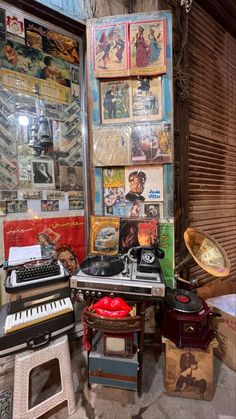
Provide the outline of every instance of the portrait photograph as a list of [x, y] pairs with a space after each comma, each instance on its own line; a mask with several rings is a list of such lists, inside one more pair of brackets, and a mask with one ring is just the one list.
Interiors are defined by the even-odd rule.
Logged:
[[83, 191], [83, 178], [82, 167], [74, 166], [64, 166], [60, 165], [59, 167], [60, 173], [60, 189], [63, 191]]
[[115, 123], [128, 122], [132, 120], [131, 99], [131, 89], [130, 80], [126, 79], [122, 80], [106, 81], [101, 81], [100, 85], [101, 89], [101, 116], [102, 124], [111, 123]]
[[54, 162], [51, 160], [41, 159], [43, 160], [33, 160], [32, 163], [32, 184], [35, 188], [44, 189], [54, 189], [55, 187], [54, 165]]
[[120, 75], [124, 76], [128, 70], [127, 47], [127, 23], [122, 23], [124, 24], [118, 23], [120, 24], [108, 25], [95, 25], [93, 29], [93, 37], [92, 41], [93, 49], [93, 58], [95, 77], [116, 77]]
[[129, 39], [130, 51], [130, 75], [154, 75], [166, 73], [166, 22], [164, 18], [160, 20], [138, 22], [134, 23], [130, 23]]

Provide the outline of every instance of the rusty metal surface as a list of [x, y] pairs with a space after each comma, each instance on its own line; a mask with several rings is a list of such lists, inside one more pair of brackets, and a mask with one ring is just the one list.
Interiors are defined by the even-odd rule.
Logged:
[[[235, 289], [236, 279], [236, 93], [236, 40], [198, 6], [194, 3], [189, 18], [189, 63], [190, 83], [189, 112], [189, 151], [188, 155], [189, 169], [189, 217], [191, 226], [196, 227], [212, 235], [224, 248], [231, 263], [231, 272], [228, 278], [224, 282], [219, 280], [217, 285], [215, 280], [208, 288], [211, 295], [227, 294]], [[203, 272], [200, 268], [194, 267], [189, 272], [201, 279], [209, 278], [208, 274]]]

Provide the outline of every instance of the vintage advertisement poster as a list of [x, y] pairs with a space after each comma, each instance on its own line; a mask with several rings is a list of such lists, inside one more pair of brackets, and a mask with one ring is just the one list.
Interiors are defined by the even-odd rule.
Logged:
[[38, 244], [42, 246], [52, 246], [55, 250], [59, 259], [74, 258], [74, 263], [81, 262], [85, 256], [85, 237], [84, 216], [79, 216], [77, 217], [45, 218], [41, 219], [6, 221], [3, 222], [4, 228], [4, 242], [5, 258], [8, 258], [10, 247], [26, 246]]
[[115, 128], [111, 127], [107, 128], [98, 128], [93, 130], [93, 160], [94, 166], [111, 166], [130, 165], [130, 137], [131, 131], [130, 127], [126, 126], [126, 127]]
[[94, 254], [111, 255], [115, 255], [118, 253], [119, 235], [119, 219], [114, 217], [102, 217], [90, 216], [90, 253]]
[[207, 349], [187, 348], [180, 349], [173, 343], [167, 339], [165, 352], [166, 356], [165, 379], [165, 388], [168, 395], [181, 397], [192, 398], [203, 400], [212, 400], [214, 393], [213, 370], [213, 343], [210, 344]]
[[131, 138], [131, 142], [132, 146], [131, 150], [131, 158], [132, 162], [137, 163], [154, 163], [159, 164], [170, 163], [172, 160], [172, 150], [170, 134], [169, 130], [170, 128], [169, 124], [146, 124], [144, 125], [138, 125], [132, 129]]
[[146, 77], [139, 77], [132, 79], [132, 114], [133, 120], [160, 120], [162, 117], [162, 91], [161, 87], [162, 83], [161, 81], [161, 77], [154, 77], [148, 76]]
[[79, 46], [78, 42], [74, 39], [40, 25], [38, 23], [25, 19], [25, 33], [26, 45], [43, 51], [52, 56], [58, 57], [71, 63], [80, 65]]
[[131, 97], [131, 81], [127, 79], [122, 80], [106, 81], [101, 81], [100, 86], [101, 110], [101, 116], [102, 124], [111, 123], [115, 123], [128, 122], [132, 120]]
[[125, 197], [126, 201], [133, 202], [144, 202], [163, 201], [163, 165], [154, 167], [148, 166], [141, 166], [125, 167]]
[[52, 57], [34, 48], [30, 48], [14, 41], [8, 41], [6, 44], [0, 41], [0, 67], [10, 70], [36, 78], [46, 80], [52, 80], [63, 86], [70, 87], [71, 82], [70, 69], [70, 64], [67, 62], [57, 57]]
[[95, 25], [93, 28], [93, 56], [94, 72], [96, 77], [115, 77], [128, 75], [128, 32], [127, 23], [116, 23], [108, 25]]
[[154, 219], [147, 220], [145, 219], [125, 219], [121, 218], [120, 220], [119, 249], [119, 253], [126, 253], [131, 247], [142, 246], [154, 246], [157, 244], [158, 234], [158, 220]]
[[143, 76], [161, 74], [166, 72], [166, 22], [164, 18], [160, 20], [152, 21], [142, 21], [129, 24], [130, 48], [130, 75], [145, 75]]

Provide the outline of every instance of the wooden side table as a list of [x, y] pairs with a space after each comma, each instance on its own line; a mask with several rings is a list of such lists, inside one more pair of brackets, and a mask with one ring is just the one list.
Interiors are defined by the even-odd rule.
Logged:
[[[87, 327], [87, 341], [92, 349], [93, 334], [93, 330], [98, 330], [104, 332], [116, 333], [118, 334], [120, 333], [137, 332], [138, 338], [138, 360], [137, 383], [137, 388], [138, 396], [141, 396], [142, 379], [143, 361], [144, 341], [145, 321], [146, 301], [139, 302], [135, 302], [137, 306], [137, 316], [131, 316], [119, 319], [115, 319], [106, 317], [99, 316], [93, 312], [89, 311], [85, 311], [83, 319], [85, 324]], [[89, 376], [89, 363], [90, 349], [88, 352], [88, 367], [87, 371], [88, 377], [88, 386], [90, 389]]]

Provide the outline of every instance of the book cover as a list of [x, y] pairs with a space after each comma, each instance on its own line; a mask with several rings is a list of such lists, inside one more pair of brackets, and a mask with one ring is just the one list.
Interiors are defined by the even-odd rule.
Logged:
[[170, 134], [170, 124], [144, 124], [136, 126], [132, 129], [131, 138], [131, 158], [132, 162], [137, 163], [142, 163], [146, 164], [153, 163], [161, 164], [168, 163], [172, 161], [172, 150]]
[[162, 117], [162, 98], [161, 81], [161, 77], [153, 77], [150, 76], [146, 77], [139, 77], [132, 79], [132, 115], [134, 120], [139, 120], [143, 119], [148, 120], [160, 120]]
[[121, 79], [123, 80], [105, 81], [101, 81], [100, 86], [101, 112], [102, 124], [128, 122], [132, 120], [131, 99], [131, 81], [127, 79]]
[[129, 126], [116, 128], [110, 127], [97, 128], [93, 130], [93, 160], [94, 166], [122, 166], [130, 164], [130, 139], [131, 129]]
[[158, 234], [158, 219], [141, 219], [121, 218], [119, 227], [120, 231], [119, 236], [119, 253], [126, 253], [131, 247], [140, 246], [154, 246], [157, 244]]
[[114, 217], [103, 217], [91, 216], [90, 219], [90, 254], [111, 255], [115, 255], [118, 253], [119, 237], [119, 219]]
[[129, 28], [130, 52], [130, 75], [154, 75], [161, 74], [166, 72], [166, 22], [164, 18], [159, 20], [145, 21], [130, 23]]
[[163, 201], [163, 165], [157, 166], [141, 166], [125, 167], [125, 197], [126, 201], [133, 202], [146, 202]]
[[103, 184], [104, 188], [117, 187], [123, 187], [125, 184], [125, 173], [124, 168], [119, 168], [113, 167], [111, 168], [107, 167], [109, 168], [104, 168], [102, 169], [103, 175]]
[[173, 220], [169, 222], [162, 220], [159, 225], [159, 246], [165, 253], [165, 257], [162, 259], [160, 259], [160, 263], [166, 284], [166, 286], [173, 288], [174, 284], [174, 225]]

